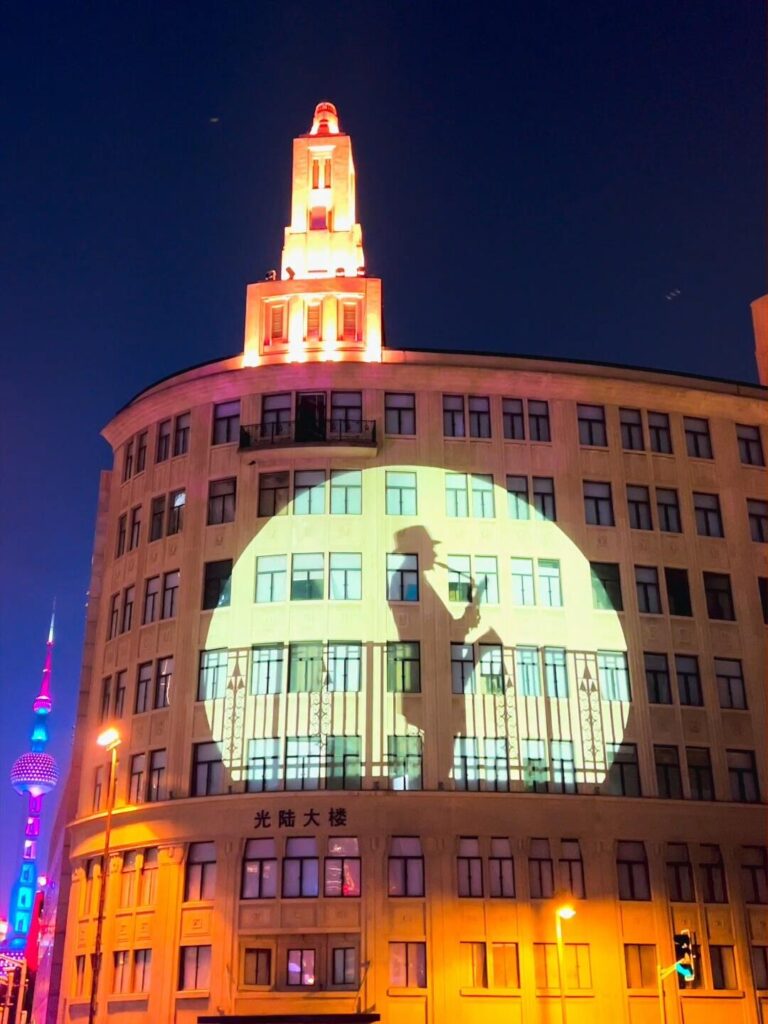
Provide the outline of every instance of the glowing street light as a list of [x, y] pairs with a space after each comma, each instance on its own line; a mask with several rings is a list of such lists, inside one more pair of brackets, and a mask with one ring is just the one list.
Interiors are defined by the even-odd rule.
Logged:
[[555, 907], [555, 916], [557, 951], [560, 988], [561, 1018], [562, 1024], [567, 1024], [567, 1013], [565, 991], [565, 976], [564, 953], [562, 926], [563, 920], [569, 920], [575, 917], [576, 911], [572, 903], [568, 901], [562, 901]]
[[88, 1024], [94, 1024], [97, 1010], [98, 981], [100, 972], [103, 919], [108, 879], [109, 851], [112, 819], [115, 799], [115, 781], [117, 761], [117, 749], [121, 742], [121, 736], [117, 728], [111, 727], [103, 731], [96, 739], [97, 745], [109, 751], [111, 756], [107, 795], [107, 802], [103, 852], [101, 860], [101, 881], [99, 893], [94, 950], [92, 957], [91, 985]]

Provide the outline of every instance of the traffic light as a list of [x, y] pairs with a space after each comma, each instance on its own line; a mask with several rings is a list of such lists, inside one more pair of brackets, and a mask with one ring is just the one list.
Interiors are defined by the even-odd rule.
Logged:
[[682, 978], [687, 981], [692, 981], [695, 977], [695, 955], [692, 936], [690, 930], [685, 929], [678, 933], [674, 933], [675, 959], [675, 968]]

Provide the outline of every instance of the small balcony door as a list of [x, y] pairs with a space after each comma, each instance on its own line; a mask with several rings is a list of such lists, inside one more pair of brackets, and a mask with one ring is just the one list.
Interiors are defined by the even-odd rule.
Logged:
[[326, 439], [326, 396], [324, 392], [304, 392], [297, 395], [295, 440], [299, 442], [322, 441]]

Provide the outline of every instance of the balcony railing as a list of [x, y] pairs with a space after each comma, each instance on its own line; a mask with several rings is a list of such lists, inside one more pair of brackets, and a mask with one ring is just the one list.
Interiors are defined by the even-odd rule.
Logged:
[[239, 450], [250, 451], [282, 447], [324, 445], [368, 447], [376, 447], [376, 420], [342, 419], [331, 418], [323, 420], [272, 422], [241, 426]]

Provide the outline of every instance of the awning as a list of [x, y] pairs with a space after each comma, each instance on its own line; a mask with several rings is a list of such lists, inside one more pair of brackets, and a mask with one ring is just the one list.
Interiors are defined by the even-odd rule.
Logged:
[[305, 1013], [283, 1014], [267, 1013], [236, 1015], [207, 1015], [198, 1017], [198, 1024], [377, 1024], [381, 1019], [379, 1014], [374, 1012], [362, 1012], [358, 1013]]

